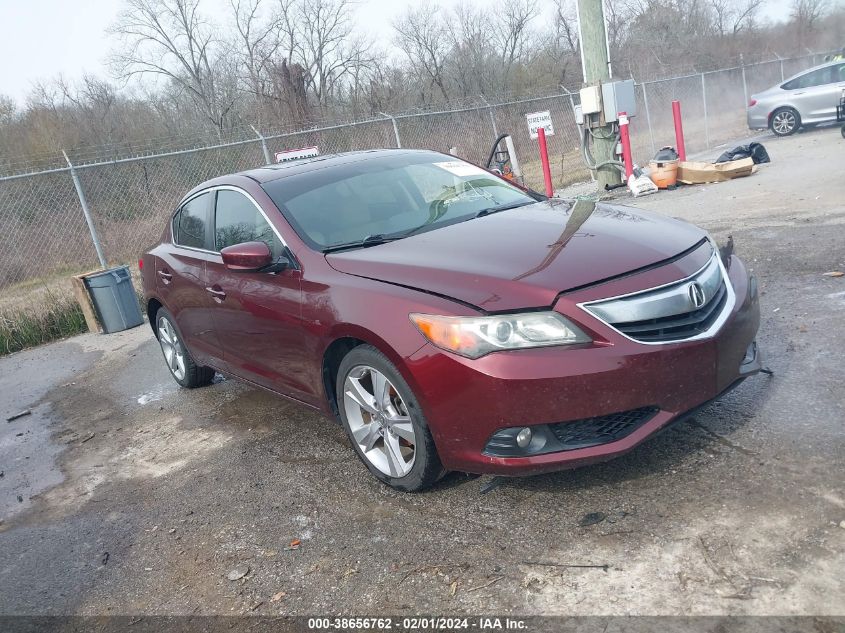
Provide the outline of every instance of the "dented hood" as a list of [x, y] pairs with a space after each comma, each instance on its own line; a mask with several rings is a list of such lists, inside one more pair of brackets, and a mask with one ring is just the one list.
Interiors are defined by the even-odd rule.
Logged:
[[582, 201], [575, 204], [554, 199], [447, 226], [393, 242], [361, 249], [327, 254], [327, 262], [338, 271], [443, 295], [491, 312], [551, 306], [560, 292], [590, 284], [671, 258], [694, 246], [705, 236], [704, 231], [690, 224], [663, 216], [626, 207]]

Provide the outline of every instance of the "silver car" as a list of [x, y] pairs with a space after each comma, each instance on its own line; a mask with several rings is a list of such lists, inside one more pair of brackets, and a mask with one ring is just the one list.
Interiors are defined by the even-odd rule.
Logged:
[[750, 129], [761, 129], [770, 128], [778, 137], [793, 134], [800, 126], [833, 121], [836, 121], [836, 107], [845, 90], [845, 59], [825, 63], [793, 76], [784, 82], [757, 94], [751, 96], [747, 109], [747, 122]]

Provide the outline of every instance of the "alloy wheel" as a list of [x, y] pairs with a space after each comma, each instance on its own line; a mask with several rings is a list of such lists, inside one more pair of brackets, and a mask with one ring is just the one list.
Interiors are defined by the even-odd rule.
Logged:
[[173, 326], [166, 317], [161, 317], [158, 321], [158, 337], [167, 365], [171, 372], [177, 380], [184, 380], [186, 374], [186, 370], [184, 349]]
[[404, 401], [394, 386], [384, 374], [372, 367], [360, 364], [350, 370], [344, 382], [344, 409], [351, 434], [366, 460], [384, 474], [398, 478], [407, 475], [414, 465], [417, 441], [415, 430]]
[[772, 120], [772, 125], [773, 129], [777, 134], [786, 135], [793, 131], [797, 123], [795, 114], [789, 110], [783, 110], [775, 114]]

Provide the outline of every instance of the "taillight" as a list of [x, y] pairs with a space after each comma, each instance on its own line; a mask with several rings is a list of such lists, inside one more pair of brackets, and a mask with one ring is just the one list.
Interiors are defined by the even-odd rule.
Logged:
[[748, 102], [748, 107], [752, 107], [756, 105], [757, 104], [757, 100], [755, 99], [750, 99], [749, 104]]
[[138, 264], [139, 270], [143, 270], [143, 259], [139, 259], [138, 262]]

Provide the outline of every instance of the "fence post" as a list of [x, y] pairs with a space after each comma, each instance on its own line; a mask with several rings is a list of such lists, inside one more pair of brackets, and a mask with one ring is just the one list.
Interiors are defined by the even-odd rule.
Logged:
[[396, 145], [397, 149], [402, 147], [399, 133], [398, 126], [396, 119], [392, 116], [383, 112], [379, 112], [380, 115], [385, 117], [391, 120], [395, 138]]
[[705, 80], [705, 74], [701, 72], [701, 85], [703, 108], [704, 122], [704, 126], [706, 147], [709, 151], [710, 145], [707, 104]]
[[495, 118], [492, 107], [484, 96], [485, 95], [480, 95], [480, 98], [487, 108], [491, 124], [493, 131], [494, 139], [498, 138], [499, 135]]
[[649, 132], [652, 155], [656, 154], [656, 147], [653, 132], [648, 99], [647, 92], [646, 83], [640, 83], [643, 90], [644, 105], [645, 107], [647, 123]]
[[742, 79], [744, 96], [744, 101], [743, 106], [746, 107], [749, 101], [749, 97], [747, 87], [746, 77], [746, 73], [744, 61], [742, 53], [740, 53], [740, 58]]
[[267, 165], [273, 164], [266, 141], [264, 137], [254, 126], [250, 125], [250, 126], [258, 138], [260, 139], [265, 160]]
[[93, 222], [87, 202], [79, 179], [74, 166], [64, 150], [61, 151], [68, 165], [73, 182], [94, 246], [98, 259], [102, 268], [107, 268], [107, 262], [103, 252], [101, 244]]
[[785, 78], [784, 73], [784, 71], [783, 58], [781, 57], [776, 53], [774, 53], [778, 60], [779, 60], [780, 66], [781, 81], [783, 82]]

